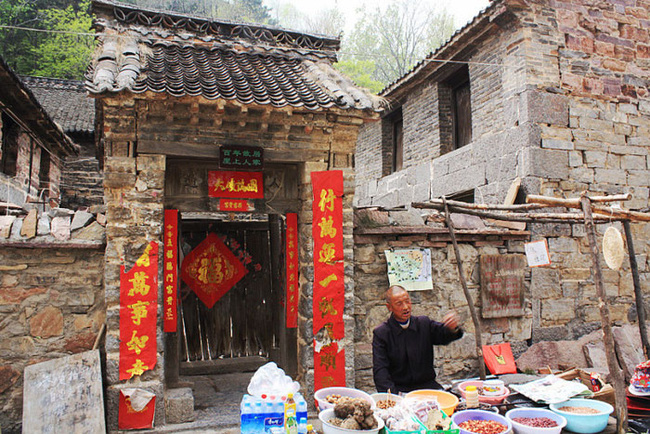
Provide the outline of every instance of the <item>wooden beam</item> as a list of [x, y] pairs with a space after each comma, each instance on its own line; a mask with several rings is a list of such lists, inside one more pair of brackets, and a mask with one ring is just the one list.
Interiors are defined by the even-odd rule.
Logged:
[[453, 246], [457, 262], [458, 273], [461, 283], [469, 308], [475, 331], [476, 352], [479, 370], [479, 373], [481, 380], [485, 380], [486, 376], [485, 366], [483, 358], [482, 347], [482, 328], [481, 323], [475, 308], [473, 300], [468, 288], [463, 269], [462, 260], [460, 255], [456, 238], [448, 207], [445, 199], [443, 196], [443, 200], [445, 208], [445, 218]]
[[630, 221], [623, 221], [623, 223], [628, 249], [630, 265], [634, 288], [636, 304], [638, 323], [644, 354], [646, 361], [650, 356], [650, 344], [649, 346], [646, 325], [646, 318], [645, 305], [640, 283], [638, 266], [634, 248], [630, 225]]
[[[210, 145], [182, 142], [159, 141], [149, 140], [138, 140], [137, 149], [138, 153], [147, 154], [155, 154], [179, 157], [186, 157], [215, 159], [219, 159], [219, 144]], [[309, 161], [325, 161], [327, 157], [327, 150], [321, 150], [301, 149], [289, 150], [272, 149], [264, 148], [265, 163], [299, 163]]]
[[617, 421], [617, 434], [623, 434], [627, 432], [627, 414], [625, 385], [622, 370], [616, 358], [615, 347], [610, 319], [608, 304], [603, 282], [602, 270], [600, 264], [598, 246], [596, 240], [595, 226], [592, 216], [592, 207], [590, 199], [584, 192], [579, 200], [584, 213], [585, 218], [584, 222], [593, 264], [593, 272], [594, 282], [598, 299], [598, 303], [604, 335], [605, 350], [607, 363], [610, 375], [614, 379], [615, 397], [615, 414]]
[[[650, 213], [641, 212], [615, 208], [592, 205], [592, 211], [605, 216], [615, 217], [622, 220], [626, 219], [633, 221], [650, 221]], [[581, 205], [580, 201], [574, 198], [570, 199], [566, 199], [542, 196], [529, 196], [526, 200], [532, 203], [563, 207], [580, 209]], [[610, 202], [627, 200], [631, 198], [631, 194], [626, 194], [607, 196], [601, 196], [590, 198], [590, 200], [600, 202]]]
[[[414, 234], [448, 235], [448, 229], [422, 225], [420, 226], [385, 226], [370, 228], [364, 228], [362, 227], [354, 229], [354, 233], [360, 235], [391, 235]], [[509, 238], [529, 238], [530, 232], [526, 231], [515, 231], [495, 229], [485, 229], [477, 230], [474, 229], [470, 230], [457, 230], [455, 234], [463, 236], [495, 236]]]

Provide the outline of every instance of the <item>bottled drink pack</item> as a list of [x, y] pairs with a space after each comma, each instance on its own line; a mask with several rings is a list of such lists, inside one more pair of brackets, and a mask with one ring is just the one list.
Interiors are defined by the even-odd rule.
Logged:
[[[240, 409], [241, 434], [272, 434], [274, 428], [282, 428], [284, 424], [285, 406], [286, 397], [267, 396], [262, 398], [246, 394], [242, 399]], [[296, 412], [295, 417], [298, 424], [298, 434], [306, 434], [307, 418], [307, 403], [300, 393], [296, 393], [293, 397], [296, 407]]]

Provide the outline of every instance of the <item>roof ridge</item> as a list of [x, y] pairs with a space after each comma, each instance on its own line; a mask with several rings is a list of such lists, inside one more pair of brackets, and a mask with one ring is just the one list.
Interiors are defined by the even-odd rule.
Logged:
[[84, 85], [84, 81], [80, 80], [69, 79], [65, 79], [49, 77], [32, 76], [20, 75], [21, 80], [27, 84], [31, 87], [37, 86], [40, 84], [46, 84], [50, 85], [54, 83], [69, 88], [74, 88], [80, 90], [85, 91]]
[[[258, 43], [263, 42], [280, 46], [321, 50], [338, 51], [340, 47], [340, 39], [334, 37], [312, 33], [302, 32], [269, 25], [251, 23], [235, 22], [223, 19], [215, 19], [169, 11], [165, 11], [143, 8], [113, 0], [92, 0], [93, 12], [101, 11], [111, 16], [120, 23], [129, 25], [138, 24], [145, 26], [166, 28], [176, 31], [180, 29], [199, 35], [204, 34], [221, 36], [229, 39], [250, 40]], [[100, 22], [96, 20], [95, 25], [101, 26]]]

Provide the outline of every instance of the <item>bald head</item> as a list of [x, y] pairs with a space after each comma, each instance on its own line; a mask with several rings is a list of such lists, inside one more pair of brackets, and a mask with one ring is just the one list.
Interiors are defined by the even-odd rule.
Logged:
[[411, 317], [411, 301], [408, 292], [401, 286], [397, 285], [393, 285], [385, 292], [386, 304], [387, 308], [395, 319], [400, 322], [405, 322]]
[[408, 292], [402, 286], [398, 285], [393, 285], [388, 288], [385, 293], [385, 299], [386, 303], [390, 303], [395, 296]]

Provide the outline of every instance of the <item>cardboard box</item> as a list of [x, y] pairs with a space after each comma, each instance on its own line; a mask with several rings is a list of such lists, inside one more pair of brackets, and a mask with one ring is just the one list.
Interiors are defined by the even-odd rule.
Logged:
[[[558, 377], [567, 380], [572, 380], [577, 378], [593, 392], [593, 386], [591, 382], [591, 372], [580, 368], [574, 368], [554, 375]], [[600, 379], [600, 390], [594, 393], [594, 398], [608, 403], [615, 407], [615, 392], [613, 387]]]

